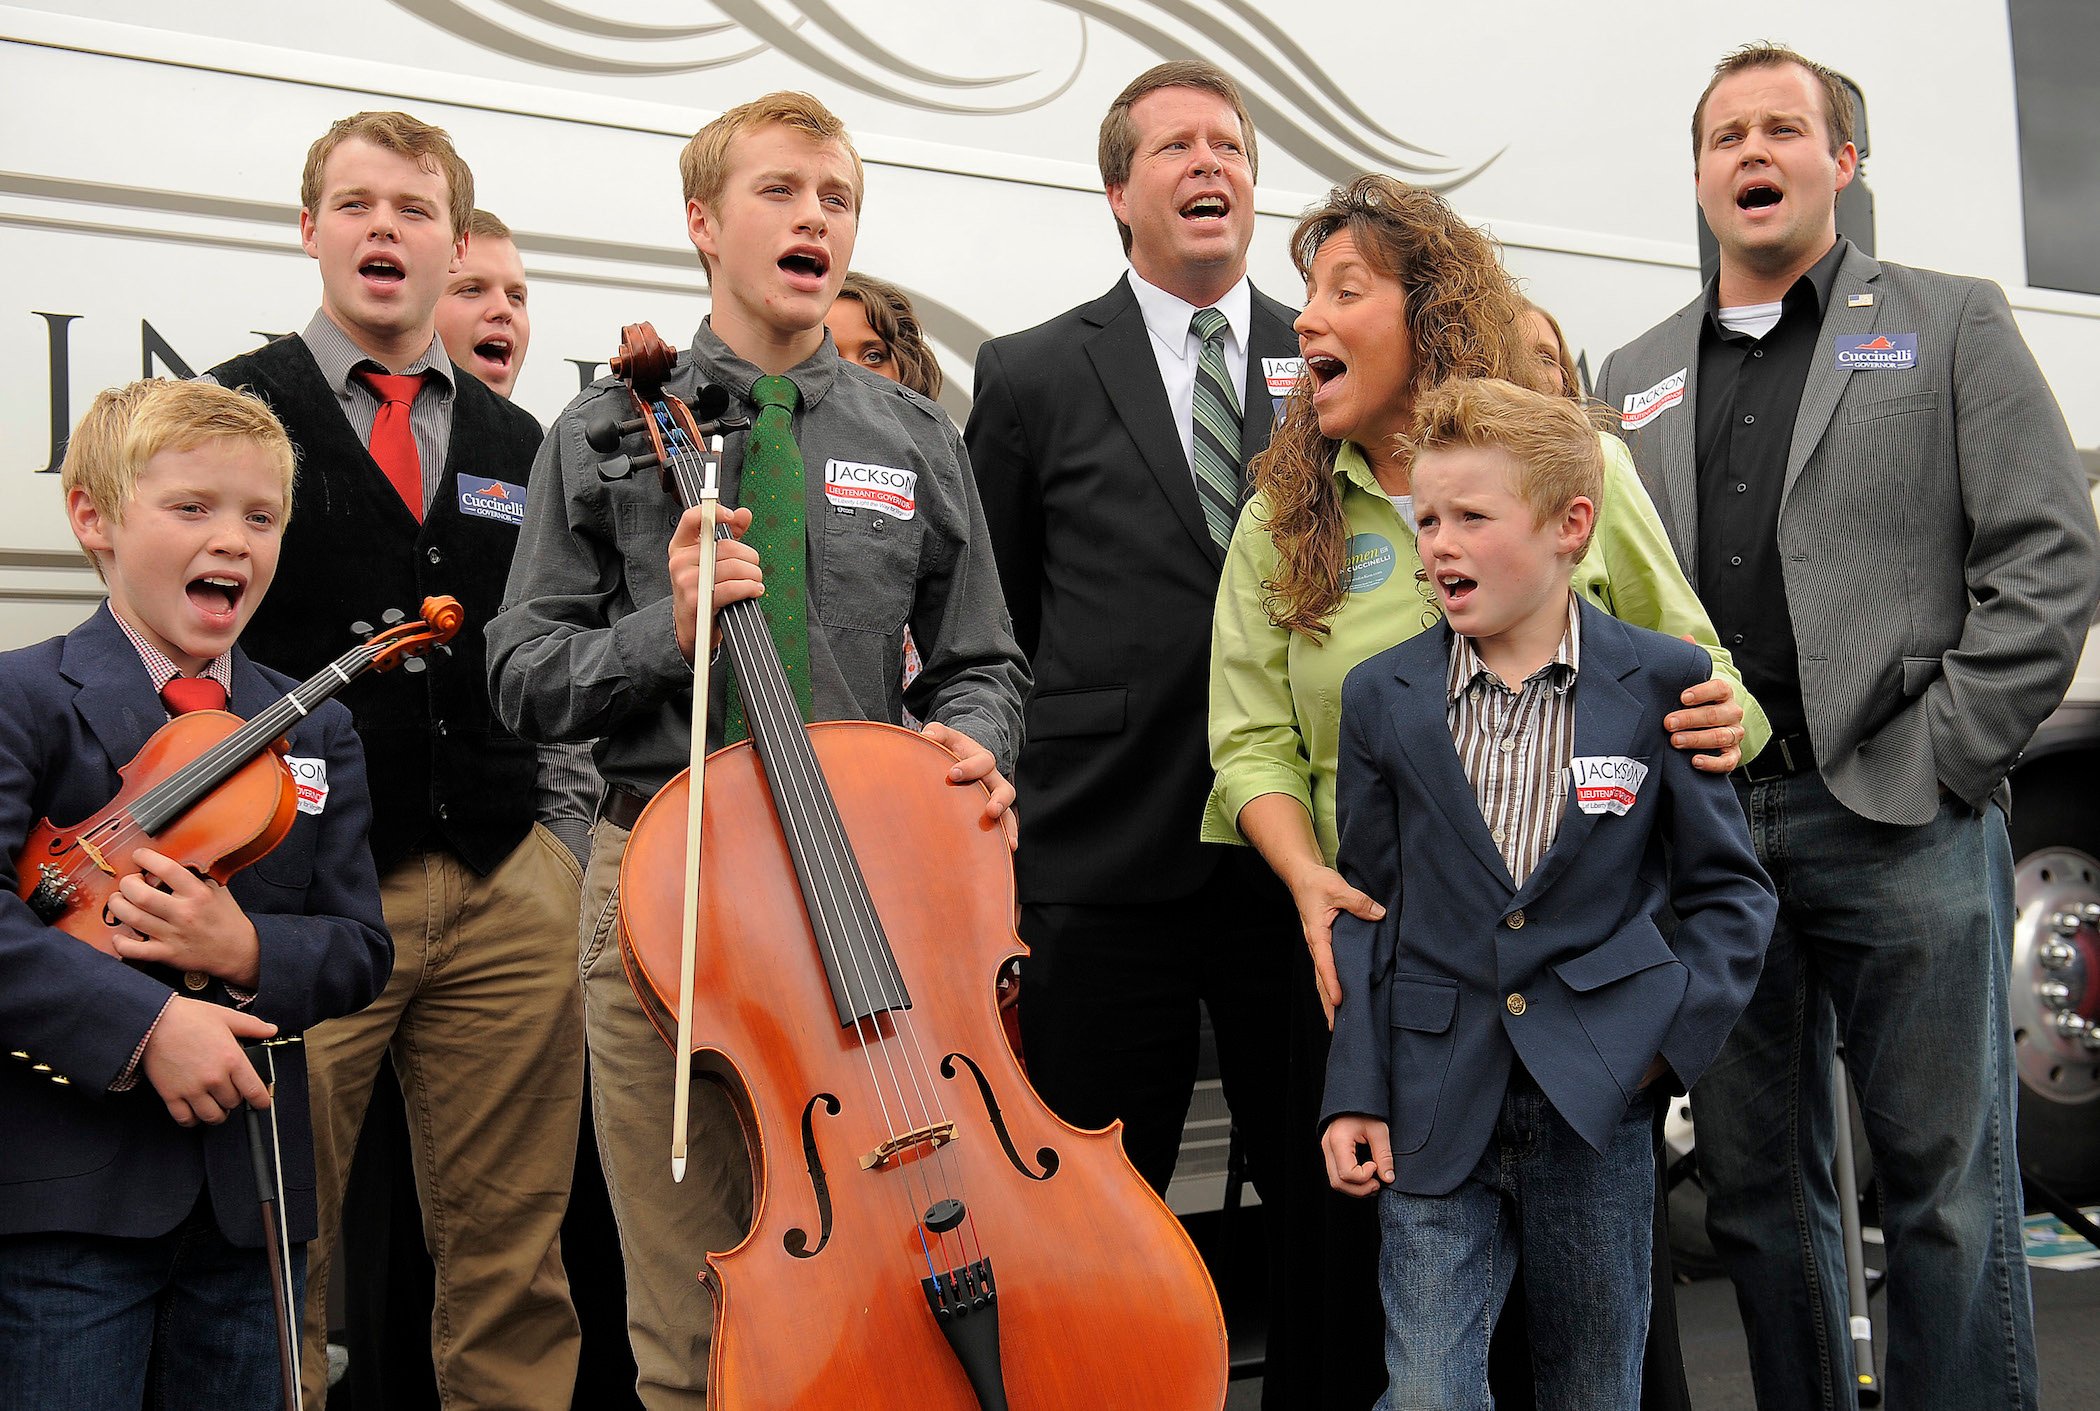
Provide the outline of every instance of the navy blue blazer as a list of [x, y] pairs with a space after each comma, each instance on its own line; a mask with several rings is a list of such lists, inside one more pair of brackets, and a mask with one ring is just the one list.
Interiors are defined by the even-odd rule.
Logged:
[[[1398, 1190], [1424, 1195], [1448, 1194], [1486, 1152], [1516, 1054], [1572, 1129], [1601, 1151], [1658, 1053], [1687, 1088], [1709, 1065], [1752, 993], [1776, 916], [1776, 901], [1727, 778], [1694, 770], [1688, 754], [1670, 747], [1661, 722], [1686, 688], [1711, 674], [1702, 648], [1625, 624], [1583, 603], [1573, 755], [1637, 758], [1649, 769], [1625, 815], [1581, 812], [1573, 787], [1554, 843], [1521, 888], [1516, 886], [1482, 816], [1446, 724], [1449, 625], [1425, 632], [1358, 665], [1344, 682], [1338, 768], [1339, 871], [1389, 910], [1376, 924], [1338, 915], [1332, 937], [1343, 1002], [1336, 1016], [1322, 1118], [1364, 1113], [1389, 1123]], [[1667, 941], [1657, 924], [1667, 904], [1680, 920]]]
[[[0, 655], [0, 994], [0, 1066], [0, 1233], [63, 1232], [145, 1237], [165, 1234], [184, 1218], [207, 1186], [220, 1230], [237, 1246], [263, 1242], [244, 1120], [237, 1114], [219, 1127], [180, 1128], [144, 1076], [126, 1093], [108, 1093], [181, 978], [163, 967], [127, 964], [41, 923], [15, 893], [17, 857], [30, 829], [45, 816], [65, 826], [107, 805], [120, 786], [118, 772], [168, 718], [140, 658], [106, 606], [67, 636]], [[288, 738], [291, 757], [325, 759], [328, 792], [320, 814], [300, 813], [278, 849], [235, 876], [229, 889], [256, 927], [260, 943], [260, 980], [249, 1010], [289, 1035], [372, 1002], [388, 978], [393, 957], [366, 835], [371, 815], [362, 753], [347, 709], [331, 701], [304, 719]], [[302, 1045], [274, 1048], [287, 1216], [295, 1242], [316, 1232], [312, 1140]], [[297, 684], [234, 651], [230, 710], [246, 718], [265, 708]], [[217, 980], [193, 997], [233, 1003]]]

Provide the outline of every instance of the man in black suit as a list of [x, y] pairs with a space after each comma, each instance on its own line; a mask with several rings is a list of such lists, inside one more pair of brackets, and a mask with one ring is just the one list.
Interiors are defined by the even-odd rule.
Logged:
[[[1017, 636], [1036, 672], [1019, 772], [1021, 934], [1033, 950], [1022, 976], [1022, 1033], [1033, 1083], [1058, 1114], [1084, 1127], [1123, 1119], [1125, 1147], [1141, 1175], [1163, 1192], [1172, 1173], [1198, 1064], [1199, 1001], [1210, 1009], [1224, 1086], [1260, 1192], [1274, 1203], [1285, 1153], [1282, 1096], [1297, 923], [1287, 895], [1253, 851], [1199, 842], [1198, 827], [1211, 778], [1205, 739], [1210, 628], [1223, 551], [1243, 496], [1246, 463], [1267, 445], [1276, 401], [1298, 373], [1293, 311], [1251, 288], [1245, 266], [1254, 223], [1255, 134], [1236, 86], [1211, 64], [1177, 61], [1152, 68], [1122, 91], [1101, 126], [1102, 179], [1132, 268], [1108, 293], [1036, 328], [987, 342], [979, 352], [967, 439]], [[1317, 1166], [1310, 1127], [1301, 1136], [1307, 1160]]]

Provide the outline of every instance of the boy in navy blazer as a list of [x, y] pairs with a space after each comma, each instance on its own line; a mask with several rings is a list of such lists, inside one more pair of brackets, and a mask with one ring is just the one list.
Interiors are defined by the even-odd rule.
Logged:
[[370, 1002], [392, 964], [366, 833], [370, 815], [361, 752], [345, 708], [326, 703], [290, 732], [287, 751], [305, 785], [293, 827], [278, 847], [221, 888], [146, 847], [108, 910], [137, 936], [118, 939], [116, 958], [44, 924], [16, 894], [18, 853], [39, 818], [70, 825], [103, 808], [119, 790], [119, 772], [191, 694], [216, 684], [233, 714], [252, 717], [297, 684], [253, 664], [233, 646], [273, 576], [293, 475], [292, 447], [271, 412], [254, 398], [203, 383], [141, 382], [100, 395], [73, 435], [62, 477], [72, 529], [109, 587], [109, 602], [73, 633], [0, 656], [0, 1048], [0, 1207], [0, 1406], [53, 1409], [183, 1404], [235, 1408], [279, 1405], [280, 1375], [258, 1197], [241, 1107], [269, 1108], [281, 1152], [284, 1218], [295, 1246], [314, 1236], [312, 1149], [300, 1046], [273, 1048], [274, 1087], [265, 1086], [242, 1043], [291, 1034]]
[[[1573, 599], [1568, 585], [1598, 516], [1603, 467], [1595, 431], [1572, 404], [1499, 381], [1457, 380], [1429, 394], [1418, 409], [1411, 478], [1420, 554], [1447, 622], [1359, 665], [1344, 683], [1338, 784], [1339, 870], [1388, 909], [1380, 922], [1337, 916], [1333, 951], [1343, 991], [1329, 1064], [1322, 1138], [1332, 1184], [1353, 1195], [1379, 1194], [1390, 1407], [1485, 1407], [1488, 1334], [1517, 1271], [1526, 1279], [1540, 1406], [1618, 1411], [1638, 1404], [1649, 1292], [1654, 1172], [1649, 1132], [1659, 1092], [1690, 1086], [1713, 1057], [1753, 989], [1777, 906], [1727, 779], [1695, 771], [1666, 741], [1661, 720], [1711, 667], [1702, 649], [1621, 623]], [[1658, 924], [1668, 907], [1680, 920], [1667, 940]]]

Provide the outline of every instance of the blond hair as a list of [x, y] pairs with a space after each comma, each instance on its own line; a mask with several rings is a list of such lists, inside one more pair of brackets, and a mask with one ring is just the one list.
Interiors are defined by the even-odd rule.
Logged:
[[[1237, 85], [1222, 69], [1202, 60], [1174, 60], [1154, 66], [1131, 81], [1112, 103], [1100, 126], [1097, 144], [1097, 158], [1104, 189], [1128, 183], [1139, 136], [1130, 113], [1135, 104], [1147, 95], [1164, 89], [1187, 88], [1211, 93], [1230, 102], [1237, 117], [1250, 180], [1258, 175], [1258, 146], [1253, 122]], [[1118, 217], [1116, 222], [1125, 255], [1132, 249], [1133, 233]]]
[[[864, 199], [864, 166], [842, 121], [814, 96], [798, 91], [777, 91], [728, 110], [696, 132], [680, 153], [679, 164], [684, 198], [712, 211], [720, 202], [730, 174], [732, 149], [737, 139], [769, 125], [783, 126], [819, 143], [835, 142], [851, 160], [853, 175], [853, 203], [857, 215]], [[713, 277], [705, 252], [701, 254], [702, 267]]]
[[320, 184], [327, 159], [345, 142], [356, 139], [409, 159], [447, 182], [449, 227], [455, 239], [467, 231], [474, 211], [475, 192], [472, 173], [444, 130], [397, 111], [365, 111], [338, 120], [309, 147], [301, 182], [301, 204], [308, 216], [318, 218], [323, 192]]
[[929, 399], [938, 400], [943, 384], [943, 374], [910, 299], [903, 289], [891, 282], [858, 272], [847, 273], [838, 297], [855, 301], [862, 307], [871, 329], [895, 362], [899, 383]]
[[1740, 46], [1723, 57], [1716, 65], [1710, 79], [1695, 106], [1691, 126], [1695, 165], [1701, 157], [1704, 133], [1704, 109], [1716, 87], [1727, 78], [1744, 71], [1793, 65], [1805, 70], [1821, 89], [1829, 135], [1829, 149], [1834, 158], [1854, 137], [1854, 109], [1850, 90], [1844, 79], [1833, 70], [1811, 60], [1788, 47], [1769, 42], [1755, 42]]
[[[1348, 231], [1365, 263], [1399, 281], [1405, 294], [1404, 325], [1393, 332], [1410, 345], [1410, 401], [1452, 377], [1497, 377], [1523, 383], [1544, 378], [1520, 324], [1523, 302], [1500, 262], [1497, 246], [1486, 233], [1464, 221], [1439, 194], [1384, 175], [1368, 174], [1330, 190], [1325, 200], [1304, 212], [1290, 239], [1290, 251], [1301, 276], [1308, 276], [1316, 253], [1336, 233]], [[1254, 481], [1267, 506], [1269, 530], [1279, 556], [1276, 577], [1264, 584], [1266, 607], [1275, 625], [1317, 637], [1327, 633], [1326, 620], [1344, 600], [1342, 570], [1347, 534], [1334, 471], [1340, 443], [1321, 435], [1307, 380], [1302, 377], [1289, 396], [1268, 448], [1253, 462]], [[1385, 447], [1364, 447], [1374, 460]]]
[[[1499, 379], [1463, 378], [1447, 382], [1426, 393], [1416, 404], [1414, 430], [1402, 438], [1411, 460], [1429, 452], [1469, 449], [1503, 451], [1515, 468], [1510, 489], [1533, 510], [1534, 527], [1542, 529], [1565, 513], [1577, 498], [1586, 498], [1593, 507], [1601, 504], [1605, 466], [1598, 429], [1574, 402]], [[1578, 562], [1588, 553], [1588, 538], [1573, 555]]]
[[[82, 490], [99, 515], [121, 524], [144, 467], [159, 453], [219, 443], [254, 446], [264, 452], [281, 473], [284, 523], [289, 521], [296, 461], [292, 443], [276, 415], [259, 397], [206, 382], [145, 379], [100, 392], [72, 431], [61, 470], [62, 494]], [[89, 553], [99, 575], [102, 567]]]

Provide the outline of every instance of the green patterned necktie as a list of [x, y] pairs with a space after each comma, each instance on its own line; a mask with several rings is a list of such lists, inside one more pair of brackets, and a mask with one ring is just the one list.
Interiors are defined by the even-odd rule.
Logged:
[[[745, 448], [739, 490], [740, 505], [752, 511], [753, 521], [742, 540], [758, 552], [764, 576], [764, 592], [759, 601], [804, 722], [811, 720], [812, 708], [807, 607], [804, 466], [790, 423], [800, 397], [796, 385], [785, 376], [767, 376], [757, 379], [751, 394], [759, 409]], [[738, 683], [732, 673], [728, 690], [724, 727], [725, 744], [744, 739], [750, 734]]]
[[1192, 460], [1198, 499], [1214, 542], [1222, 549], [1229, 544], [1237, 515], [1240, 483], [1239, 458], [1242, 429], [1239, 401], [1227, 371], [1223, 349], [1228, 318], [1214, 307], [1195, 312], [1190, 326], [1202, 343], [1192, 402]]

